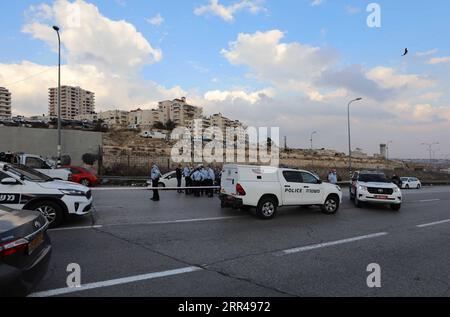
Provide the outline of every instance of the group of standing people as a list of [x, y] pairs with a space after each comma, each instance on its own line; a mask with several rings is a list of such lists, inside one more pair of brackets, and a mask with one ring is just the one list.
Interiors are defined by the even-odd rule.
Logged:
[[[214, 189], [204, 187], [220, 186], [221, 170], [218, 169], [214, 170], [212, 166], [198, 165], [195, 169], [191, 165], [187, 165], [183, 168], [181, 164], [176, 169], [177, 188], [181, 188], [183, 176], [184, 177], [186, 189], [185, 191], [186, 195], [194, 195], [195, 197], [199, 197], [205, 195], [212, 198], [214, 195]], [[160, 200], [158, 188], [159, 182], [162, 175], [160, 169], [156, 164], [152, 163], [151, 173], [150, 177], [151, 177], [153, 192], [153, 196], [151, 200], [156, 201]], [[184, 190], [178, 189], [177, 193], [183, 193]]]
[[194, 194], [195, 197], [199, 197], [205, 195], [209, 197], [214, 197], [214, 189], [207, 189], [202, 187], [211, 187], [217, 184], [217, 179], [220, 172], [216, 171], [210, 166], [198, 165], [195, 169], [191, 166], [185, 166], [183, 170], [181, 170], [182, 166], [180, 164], [177, 169], [177, 173], [178, 187], [182, 186], [181, 185], [181, 178], [178, 179], [178, 174], [184, 176], [186, 184], [187, 190], [185, 191], [186, 195], [190, 195]]

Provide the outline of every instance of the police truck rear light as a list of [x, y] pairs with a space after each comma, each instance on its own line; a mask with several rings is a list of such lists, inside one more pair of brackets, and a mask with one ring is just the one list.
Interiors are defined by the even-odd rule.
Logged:
[[2, 259], [6, 258], [23, 250], [27, 249], [28, 245], [28, 241], [24, 239], [20, 239], [4, 244], [0, 244], [0, 259]]
[[238, 183], [236, 186], [236, 191], [239, 196], [245, 196], [246, 194], [246, 193], [242, 186]]

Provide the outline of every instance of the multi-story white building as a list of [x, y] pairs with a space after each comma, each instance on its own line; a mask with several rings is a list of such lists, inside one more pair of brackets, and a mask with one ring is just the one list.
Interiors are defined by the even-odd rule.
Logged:
[[159, 121], [165, 123], [170, 120], [174, 122], [179, 126], [187, 126], [192, 120], [202, 118], [203, 110], [201, 107], [198, 107], [187, 104], [185, 97], [178, 99], [163, 101], [158, 104], [159, 117]]
[[116, 110], [111, 110], [109, 111], [99, 112], [98, 115], [98, 120], [101, 120], [109, 126], [118, 128], [121, 127], [126, 127], [128, 124], [129, 113], [128, 111]]
[[[61, 88], [61, 117], [64, 119], [75, 119], [76, 116], [82, 115], [91, 114], [95, 112], [95, 94], [92, 92], [83, 89], [79, 87], [63, 86]], [[58, 115], [58, 88], [49, 88], [49, 114], [52, 118]]]
[[4, 88], [5, 87], [0, 87], [0, 119], [10, 119], [11, 117], [11, 94], [8, 89]]

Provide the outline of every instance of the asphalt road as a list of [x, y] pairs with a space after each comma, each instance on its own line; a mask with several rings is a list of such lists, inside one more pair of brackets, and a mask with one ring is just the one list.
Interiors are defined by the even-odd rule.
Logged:
[[[161, 202], [150, 202], [150, 192], [139, 190], [94, 190], [95, 212], [89, 217], [71, 219], [65, 227], [50, 232], [54, 248], [50, 270], [33, 295], [38, 296], [242, 296], [260, 297], [271, 296], [450, 296], [450, 187], [436, 187], [404, 191], [404, 204], [400, 213], [385, 207], [375, 206], [358, 209], [351, 204], [346, 196], [338, 214], [332, 216], [324, 215], [316, 208], [282, 208], [275, 219], [268, 221], [259, 220], [250, 213], [231, 209], [221, 209], [218, 199], [186, 197], [175, 192], [161, 192]], [[81, 288], [68, 288], [66, 267], [72, 262], [81, 266]], [[372, 263], [380, 264], [381, 271], [381, 288], [369, 288], [366, 282], [368, 275], [367, 266]]]

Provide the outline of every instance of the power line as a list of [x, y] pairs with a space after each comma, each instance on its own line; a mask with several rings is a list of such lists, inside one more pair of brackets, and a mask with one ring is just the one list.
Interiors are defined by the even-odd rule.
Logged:
[[52, 71], [54, 71], [54, 69], [47, 69], [47, 70], [34, 74], [22, 79], [15, 82], [10, 83], [5, 85], [1, 85], [4, 87], [9, 87], [22, 82], [27, 80], [38, 76], [45, 73]]

